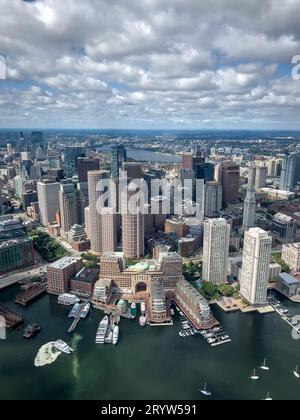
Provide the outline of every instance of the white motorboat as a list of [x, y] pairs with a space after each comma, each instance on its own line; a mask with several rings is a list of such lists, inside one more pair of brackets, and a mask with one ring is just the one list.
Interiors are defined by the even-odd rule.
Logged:
[[66, 343], [62, 340], [60, 339], [55, 342], [53, 346], [58, 350], [66, 354], [70, 355], [72, 354], [74, 350]]
[[119, 326], [115, 326], [113, 330], [113, 337], [112, 341], [113, 345], [116, 345], [118, 343], [119, 335]]
[[58, 296], [58, 304], [64, 305], [65, 306], [69, 306], [74, 305], [80, 301], [78, 297], [76, 295], [68, 293], [64, 293]]
[[101, 321], [98, 328], [96, 336], [96, 344], [104, 344], [107, 331], [109, 324], [109, 320], [108, 316], [105, 316]]

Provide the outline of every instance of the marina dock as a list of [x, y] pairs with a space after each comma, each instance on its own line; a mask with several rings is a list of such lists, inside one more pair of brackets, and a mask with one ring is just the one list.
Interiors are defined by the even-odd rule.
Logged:
[[31, 287], [24, 291], [16, 295], [15, 299], [15, 303], [25, 306], [35, 299], [40, 296], [46, 292], [46, 283], [42, 283], [44, 284], [36, 284], [31, 286]]
[[269, 302], [270, 304], [276, 312], [276, 313], [280, 315], [281, 319], [289, 325], [292, 329], [292, 331], [294, 331], [298, 334], [300, 334], [300, 329], [298, 324], [297, 326], [293, 325], [293, 324], [288, 317], [287, 315], [280, 311], [283, 310], [277, 306], [271, 299]]
[[74, 318], [74, 320], [68, 330], [68, 334], [74, 332], [80, 320], [86, 318], [90, 310], [90, 306], [89, 302], [84, 302], [81, 304], [76, 303], [71, 311], [69, 315], [69, 317]]
[[0, 305], [0, 316], [2, 316], [5, 320], [7, 329], [8, 328], [14, 328], [21, 324], [23, 321], [23, 320], [22, 316], [12, 311], [3, 305]]

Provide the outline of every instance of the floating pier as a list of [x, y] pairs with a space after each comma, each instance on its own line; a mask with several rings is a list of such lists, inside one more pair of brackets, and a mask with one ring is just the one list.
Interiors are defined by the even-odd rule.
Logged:
[[270, 304], [276, 312], [277, 313], [279, 314], [283, 321], [285, 321], [290, 327], [291, 325], [292, 331], [294, 331], [298, 334], [300, 334], [300, 330], [299, 326], [297, 326], [293, 325], [293, 324], [285, 314], [280, 311], [281, 308], [278, 308], [277, 305], [273, 304], [274, 303], [269, 302]]

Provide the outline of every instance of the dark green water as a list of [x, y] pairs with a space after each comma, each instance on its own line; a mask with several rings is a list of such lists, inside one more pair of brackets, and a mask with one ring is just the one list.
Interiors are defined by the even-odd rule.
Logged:
[[[215, 314], [232, 338], [232, 343], [212, 349], [200, 336], [182, 339], [178, 336], [179, 324], [176, 319], [174, 327], [141, 328], [136, 321], [122, 320], [120, 325], [121, 333], [119, 344], [115, 347], [111, 345], [97, 346], [94, 343], [97, 326], [103, 315], [101, 312], [94, 310], [87, 320], [81, 320], [76, 332], [82, 336], [74, 356], [69, 357], [62, 354], [54, 364], [39, 368], [34, 367], [33, 361], [40, 347], [47, 342], [60, 338], [70, 342], [70, 337], [67, 332], [71, 320], [67, 318], [68, 309], [57, 305], [56, 298], [47, 295], [24, 310], [17, 308], [24, 315], [25, 323], [36, 322], [42, 326], [42, 333], [31, 341], [25, 341], [22, 337], [22, 329], [9, 332], [6, 341], [0, 341], [0, 399], [96, 399], [100, 400], [123, 399], [166, 399], [200, 399], [204, 398], [197, 390], [206, 380], [216, 399], [248, 399], [259, 400], [269, 392], [274, 399], [300, 399], [300, 382], [290, 373], [300, 361], [300, 342], [292, 339], [290, 329], [276, 314], [263, 316], [254, 314], [244, 315], [238, 313], [227, 315], [215, 308]], [[260, 381], [254, 383], [248, 379], [254, 368], [261, 364], [266, 355], [272, 371], [265, 373], [259, 370]], [[18, 289], [12, 288], [0, 293], [0, 302], [10, 301]], [[285, 300], [284, 305], [288, 307], [293, 315], [300, 314], [300, 307]]]

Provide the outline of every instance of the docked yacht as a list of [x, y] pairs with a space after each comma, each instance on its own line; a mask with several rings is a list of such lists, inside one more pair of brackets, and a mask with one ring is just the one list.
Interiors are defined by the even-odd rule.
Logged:
[[109, 320], [108, 316], [105, 316], [101, 321], [98, 328], [96, 336], [96, 341], [95, 339], [96, 344], [103, 344], [105, 343], [105, 339], [109, 324]]
[[91, 306], [92, 305], [88, 302], [84, 304], [83, 304], [80, 315], [81, 318], [85, 319], [87, 316], [90, 310]]
[[145, 302], [141, 302], [141, 307], [140, 305], [141, 309], [141, 314], [144, 315], [145, 315], [146, 311], [146, 306]]
[[58, 304], [59, 304], [66, 306], [70, 306], [80, 302], [79, 298], [76, 295], [67, 293], [64, 293], [58, 296]]
[[70, 318], [74, 318], [78, 316], [80, 312], [81, 308], [81, 304], [80, 303], [76, 303], [73, 307], [68, 316]]
[[70, 355], [72, 354], [74, 350], [66, 343], [62, 340], [57, 340], [54, 344], [54, 348], [55, 348], [60, 351], [66, 354]]
[[115, 345], [118, 343], [119, 335], [119, 326], [115, 326], [113, 330], [113, 333], [112, 344]]
[[139, 318], [139, 323], [141, 327], [144, 327], [146, 325], [147, 321], [146, 317], [143, 315], [142, 314]]
[[130, 314], [132, 319], [135, 319], [137, 314], [137, 308], [136, 303], [132, 303], [131, 306], [130, 310]]

